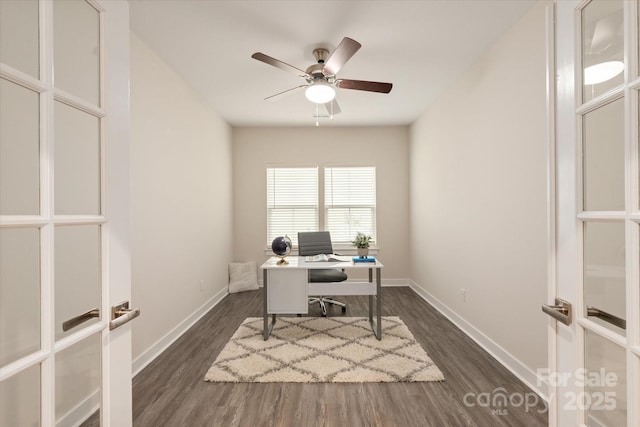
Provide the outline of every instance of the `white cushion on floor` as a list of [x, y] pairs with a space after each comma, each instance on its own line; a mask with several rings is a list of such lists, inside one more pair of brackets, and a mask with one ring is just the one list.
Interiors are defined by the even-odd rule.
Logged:
[[244, 262], [242, 263], [233, 263], [229, 264], [229, 284], [228, 289], [229, 293], [234, 293], [258, 289], [257, 274], [257, 267], [256, 262]]

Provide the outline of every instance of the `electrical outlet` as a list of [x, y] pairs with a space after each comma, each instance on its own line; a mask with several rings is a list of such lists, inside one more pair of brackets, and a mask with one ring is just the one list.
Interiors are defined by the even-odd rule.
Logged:
[[462, 302], [466, 302], [466, 289], [462, 288], [460, 290], [460, 294], [461, 300]]

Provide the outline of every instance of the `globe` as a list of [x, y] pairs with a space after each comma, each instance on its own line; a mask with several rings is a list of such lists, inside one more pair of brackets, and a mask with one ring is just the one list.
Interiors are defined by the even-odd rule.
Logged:
[[292, 243], [289, 237], [285, 235], [286, 236], [280, 236], [275, 238], [272, 242], [271, 246], [272, 250], [276, 255], [280, 257], [280, 259], [277, 264], [280, 265], [289, 263], [284, 258], [291, 253], [292, 247]]

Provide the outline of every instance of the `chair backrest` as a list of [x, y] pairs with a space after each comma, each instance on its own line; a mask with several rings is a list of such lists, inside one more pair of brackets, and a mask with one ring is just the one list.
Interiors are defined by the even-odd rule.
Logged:
[[[300, 256], [308, 256], [322, 254], [332, 254], [333, 252], [330, 234], [328, 231], [321, 231], [317, 232], [298, 232], [298, 252]], [[321, 282], [340, 282], [347, 279], [347, 274], [340, 270], [333, 268], [327, 269], [313, 269], [309, 270], [309, 281], [314, 283]]]
[[329, 231], [320, 231], [316, 232], [298, 232], [298, 252], [300, 256], [306, 256], [322, 254], [332, 254], [333, 252], [330, 233]]

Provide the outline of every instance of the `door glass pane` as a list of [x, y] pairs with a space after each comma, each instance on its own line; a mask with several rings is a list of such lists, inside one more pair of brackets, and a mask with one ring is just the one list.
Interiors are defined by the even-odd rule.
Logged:
[[1, 382], [0, 383], [0, 426], [14, 426], [35, 427], [40, 425], [40, 365], [35, 365]]
[[585, 314], [591, 313], [589, 319], [624, 336], [625, 330], [611, 323], [612, 318], [607, 321], [607, 316], [602, 314], [598, 315], [596, 309], [625, 320], [625, 227], [623, 222], [593, 222], [584, 224], [584, 288]]
[[586, 102], [624, 83], [624, 39], [623, 16], [623, 0], [593, 0], [582, 10], [582, 52], [584, 85], [583, 90], [583, 100]]
[[623, 99], [619, 99], [587, 114], [583, 117], [583, 173], [584, 211], [625, 211], [624, 187], [624, 104]]
[[40, 231], [36, 228], [1, 228], [0, 233], [0, 344], [0, 367], [4, 366], [40, 349]]
[[39, 146], [39, 95], [33, 91], [4, 79], [0, 79], [0, 215], [39, 215]]
[[99, 12], [85, 1], [71, 0], [57, 0], [53, 3], [54, 7], [54, 65], [55, 87], [59, 88], [83, 99], [95, 105], [99, 105], [99, 57]]
[[584, 394], [577, 398], [576, 404], [586, 409], [585, 413], [586, 425], [596, 427], [618, 427], [627, 425], [626, 411], [627, 407], [626, 390], [627, 383], [625, 350], [596, 334], [585, 330], [585, 357]]
[[60, 102], [56, 102], [54, 114], [55, 128], [55, 211], [56, 215], [71, 214], [100, 214], [100, 122], [98, 118]]
[[100, 333], [97, 333], [56, 354], [55, 379], [55, 394], [56, 400], [55, 405], [56, 425], [78, 425], [100, 409], [101, 396], [100, 391], [101, 379], [101, 346]]
[[39, 24], [38, 19], [39, 9], [38, 0], [0, 0], [0, 62], [4, 63], [35, 78], [39, 78]]
[[40, 349], [40, 245], [39, 228], [1, 228], [0, 233], [0, 344], [0, 367], [4, 366]]
[[[75, 332], [81, 328], [97, 322], [100, 318], [92, 315], [92, 311], [100, 308], [101, 300], [100, 225], [82, 225], [78, 226], [57, 226], [55, 232], [55, 324], [56, 340]], [[84, 320], [68, 331], [63, 331], [63, 323], [72, 319]]]

